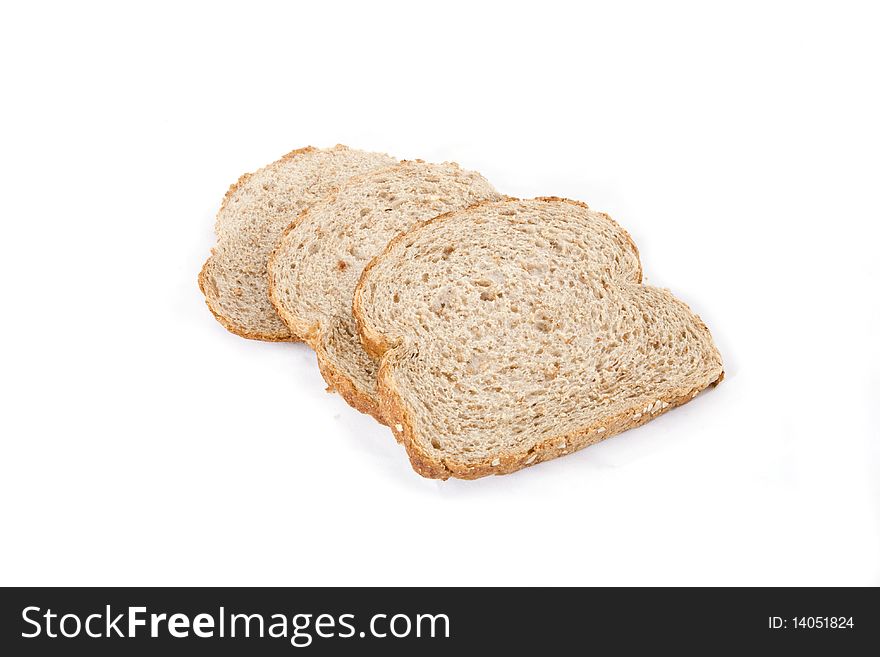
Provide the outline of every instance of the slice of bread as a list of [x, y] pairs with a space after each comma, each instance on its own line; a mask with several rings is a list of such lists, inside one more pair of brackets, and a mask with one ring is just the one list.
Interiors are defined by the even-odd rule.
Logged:
[[366, 264], [385, 247], [391, 238], [420, 221], [488, 199], [501, 199], [501, 195], [478, 173], [462, 169], [454, 163], [431, 164], [420, 161], [405, 161], [395, 166], [366, 173], [351, 179], [336, 192], [301, 214], [285, 233], [269, 261], [269, 286], [272, 303], [293, 334], [301, 336], [316, 349], [320, 369], [329, 386], [341, 394], [352, 406], [381, 420], [376, 398], [376, 365], [363, 351], [353, 323], [351, 307], [354, 288]]
[[368, 170], [393, 164], [396, 160], [388, 155], [354, 150], [338, 145], [330, 149], [305, 148], [294, 151], [252, 174], [244, 174], [227, 192], [217, 216], [215, 226], [217, 242], [199, 275], [199, 285], [209, 308], [219, 322], [231, 332], [247, 338], [270, 341], [295, 341], [302, 338], [290, 332], [269, 302], [266, 272], [268, 257], [284, 230], [299, 213], [330, 192], [351, 176]]
[[420, 475], [433, 478], [471, 478], [512, 472], [574, 451], [645, 422], [690, 399], [723, 376], [721, 358], [703, 321], [667, 291], [642, 285], [638, 253], [628, 234], [607, 216], [570, 200], [548, 198], [487, 203], [430, 220], [395, 238], [365, 270], [355, 293], [353, 311], [364, 346], [380, 360], [378, 387], [381, 411]]

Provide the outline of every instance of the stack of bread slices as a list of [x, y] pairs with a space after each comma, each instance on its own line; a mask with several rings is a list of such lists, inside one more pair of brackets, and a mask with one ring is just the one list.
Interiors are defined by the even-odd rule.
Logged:
[[414, 469], [424, 477], [467, 479], [509, 473], [571, 452], [638, 425], [688, 401], [723, 378], [722, 359], [704, 322], [668, 291], [643, 285], [639, 253], [628, 233], [609, 217], [578, 201], [552, 197], [523, 200], [502, 195], [481, 175], [452, 163], [398, 161], [388, 155], [338, 147], [328, 149], [302, 148], [237, 181], [226, 194], [216, 219], [217, 242], [198, 279], [210, 311], [229, 331], [250, 339], [305, 342], [314, 348], [322, 376], [350, 405], [384, 423], [406, 450]]

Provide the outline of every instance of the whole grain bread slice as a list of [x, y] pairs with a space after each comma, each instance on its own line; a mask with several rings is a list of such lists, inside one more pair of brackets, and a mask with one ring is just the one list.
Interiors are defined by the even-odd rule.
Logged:
[[284, 230], [296, 216], [353, 175], [392, 164], [397, 160], [385, 154], [365, 152], [339, 145], [329, 149], [304, 148], [296, 150], [255, 172], [243, 175], [227, 192], [217, 215], [215, 226], [217, 243], [197, 278], [209, 308], [219, 322], [231, 332], [247, 338], [270, 341], [295, 341], [302, 338], [290, 331], [277, 315], [269, 300], [266, 269], [268, 257]]
[[478, 173], [462, 169], [455, 163], [432, 164], [416, 160], [369, 172], [352, 178], [336, 191], [301, 214], [286, 231], [269, 260], [268, 273], [270, 299], [292, 334], [302, 336], [316, 351], [320, 369], [331, 390], [337, 391], [354, 407], [382, 421], [376, 398], [376, 363], [362, 350], [351, 313], [352, 295], [364, 266], [385, 247], [391, 238], [420, 221], [488, 199], [501, 199], [501, 195]]
[[365, 348], [380, 360], [378, 382], [380, 408], [418, 473], [430, 478], [471, 478], [508, 473], [569, 453], [647, 421], [691, 399], [723, 376], [721, 358], [703, 321], [667, 291], [642, 285], [638, 253], [628, 234], [610, 218], [569, 200], [547, 198], [487, 203], [430, 220], [395, 238], [365, 270], [354, 295], [353, 312]]

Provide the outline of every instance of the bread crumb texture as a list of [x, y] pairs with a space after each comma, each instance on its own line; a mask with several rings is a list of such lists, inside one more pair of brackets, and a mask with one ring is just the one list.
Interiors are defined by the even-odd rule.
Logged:
[[387, 155], [355, 150], [339, 145], [331, 149], [302, 148], [289, 153], [277, 161], [253, 173], [243, 175], [227, 192], [216, 218], [215, 227], [217, 242], [199, 275], [199, 285], [209, 308], [219, 322], [230, 331], [247, 338], [271, 341], [294, 341], [302, 338], [292, 333], [278, 316], [268, 298], [267, 265], [269, 256], [286, 227], [303, 211], [328, 194], [353, 175], [392, 164], [397, 160]]
[[392, 238], [421, 221], [486, 200], [498, 200], [503, 197], [478, 173], [466, 170], [453, 163], [433, 164], [415, 160], [368, 172], [350, 179], [335, 192], [302, 213], [286, 232], [269, 260], [268, 271], [271, 302], [293, 334], [301, 336], [316, 349], [320, 370], [329, 384], [353, 406], [382, 420], [377, 393], [377, 365], [362, 347], [351, 310], [355, 287], [367, 263], [384, 249]]
[[380, 410], [407, 450], [414, 469], [425, 477], [466, 479], [510, 472], [567, 454], [641, 424], [695, 397], [698, 392], [722, 379], [722, 360], [703, 321], [668, 291], [643, 285], [638, 252], [629, 235], [606, 215], [562, 198], [488, 202], [425, 222], [393, 240], [365, 271], [355, 292], [354, 311], [361, 339], [370, 353], [380, 357], [378, 392]]

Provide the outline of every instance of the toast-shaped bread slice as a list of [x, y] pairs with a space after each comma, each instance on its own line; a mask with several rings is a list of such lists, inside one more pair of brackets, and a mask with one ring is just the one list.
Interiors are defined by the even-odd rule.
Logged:
[[277, 315], [269, 300], [266, 269], [269, 256], [284, 230], [296, 216], [353, 175], [395, 163], [396, 159], [384, 154], [363, 152], [339, 145], [329, 149], [303, 148], [290, 153], [254, 173], [243, 175], [227, 192], [216, 218], [215, 228], [217, 243], [198, 276], [199, 285], [209, 308], [219, 322], [230, 331], [243, 337], [268, 341], [296, 341], [302, 338], [292, 333]]
[[335, 192], [300, 215], [286, 231], [270, 259], [268, 268], [270, 295], [273, 305], [292, 333], [303, 337], [316, 351], [320, 369], [331, 390], [339, 392], [350, 405], [382, 421], [376, 398], [376, 365], [363, 351], [355, 329], [351, 311], [354, 288], [366, 264], [385, 247], [391, 238], [422, 220], [485, 200], [502, 198], [487, 180], [476, 172], [464, 170], [454, 163], [432, 164], [421, 161], [404, 161], [399, 164], [352, 178]]
[[426, 477], [471, 479], [493, 474], [505, 474], [566, 454], [643, 423], [690, 399], [722, 377], [722, 360], [703, 321], [667, 291], [642, 285], [638, 251], [627, 233], [607, 216], [570, 200], [547, 198], [487, 203], [430, 220], [395, 238], [365, 270], [354, 295], [353, 311], [364, 346], [379, 362], [378, 388], [381, 412], [407, 451], [415, 471]]

